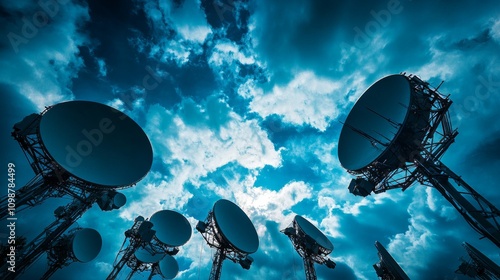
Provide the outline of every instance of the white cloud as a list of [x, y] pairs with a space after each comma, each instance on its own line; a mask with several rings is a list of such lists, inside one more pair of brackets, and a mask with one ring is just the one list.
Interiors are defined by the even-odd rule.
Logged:
[[405, 270], [410, 275], [415, 275], [414, 271], [420, 269], [425, 269], [428, 265], [428, 260], [427, 260], [421, 256], [425, 256], [429, 248], [438, 248], [437, 232], [433, 232], [431, 226], [436, 222], [432, 218], [427, 216], [425, 210], [428, 206], [428, 202], [429, 200], [427, 191], [422, 187], [413, 187], [416, 189], [413, 193], [413, 201], [408, 207], [408, 212], [410, 215], [408, 229], [403, 233], [396, 234], [392, 239], [387, 248], [390, 253], [397, 259], [401, 266], [406, 268]]
[[256, 63], [255, 58], [251, 55], [245, 54], [241, 51], [240, 47], [233, 42], [228, 40], [219, 40], [213, 48], [212, 53], [209, 59], [209, 63], [211, 63], [219, 67], [224, 63], [231, 64], [236, 60], [242, 64], [252, 64]]
[[252, 96], [250, 107], [252, 111], [259, 113], [262, 117], [266, 117], [272, 114], [277, 114], [283, 117], [284, 121], [297, 125], [301, 125], [308, 124], [322, 131], [324, 131], [328, 125], [329, 121], [336, 118], [340, 112], [338, 103], [341, 103], [342, 97], [342, 83], [317, 76], [311, 71], [305, 71], [298, 73], [286, 86], [275, 85], [271, 92], [264, 92], [257, 88], [250, 88], [248, 83], [241, 89], [237, 90], [244, 97]]
[[500, 43], [500, 21], [498, 18], [494, 23], [492, 27], [491, 28], [491, 34], [494, 40], [496, 40], [499, 45]]
[[120, 216], [128, 220], [132, 220], [139, 215], [146, 217], [150, 217], [152, 214], [161, 209], [172, 209], [181, 210], [192, 196], [188, 191], [184, 190], [183, 185], [176, 184], [169, 181], [159, 174], [152, 174], [148, 183], [143, 183], [140, 189], [140, 198], [134, 200], [127, 204], [126, 208], [120, 212]]
[[[10, 25], [9, 34], [15, 34], [25, 39], [20, 44], [16, 41], [0, 52], [0, 67], [2, 71], [0, 75], [0, 82], [12, 85], [23, 95], [28, 98], [41, 110], [50, 105], [73, 98], [71, 87], [72, 80], [76, 77], [80, 68], [84, 66], [83, 61], [79, 56], [79, 47], [89, 42], [87, 37], [79, 33], [79, 26], [89, 19], [87, 7], [70, 2], [59, 6], [58, 12], [47, 16], [48, 23], [39, 27], [35, 27], [35, 31], [27, 37], [21, 26], [26, 23], [20, 22]], [[26, 5], [18, 8], [22, 11], [9, 11], [13, 13], [20, 12], [25, 14], [28, 22], [36, 12], [42, 11], [41, 7], [35, 6], [28, 9]]]
[[205, 175], [230, 162], [235, 161], [247, 169], [261, 168], [267, 165], [278, 167], [281, 161], [280, 153], [274, 149], [272, 142], [268, 138], [266, 132], [262, 130], [255, 120], [244, 120], [234, 112], [229, 112], [229, 120], [216, 131], [209, 127], [188, 125], [180, 116], [166, 110], [158, 105], [151, 107], [148, 113], [146, 130], [149, 134], [156, 154], [160, 155], [164, 163], [172, 167], [172, 172], [185, 181], [186, 177], [194, 178]]
[[321, 220], [320, 226], [317, 227], [324, 230], [321, 231], [326, 234], [335, 238], [341, 237], [345, 237], [344, 236], [341, 232], [340, 227], [341, 229], [340, 221], [339, 217], [330, 213], [329, 215]]
[[98, 64], [99, 70], [99, 75], [102, 77], [106, 77], [107, 73], [107, 69], [106, 64], [104, 60], [104, 59], [95, 58]]
[[[297, 182], [293, 181], [287, 184], [277, 191], [272, 190], [261, 187], [249, 187], [243, 191], [237, 192], [234, 194], [238, 205], [243, 209], [246, 209], [250, 215], [265, 220], [276, 221], [282, 229], [291, 222], [295, 214], [290, 211], [293, 206], [305, 199], [312, 197], [312, 187], [301, 181]], [[263, 235], [265, 228], [263, 224], [259, 231], [259, 235]]]
[[211, 32], [211, 30], [206, 20], [205, 14], [201, 7], [201, 2], [198, 0], [185, 0], [180, 7], [173, 7], [172, 1], [159, 1], [160, 10], [163, 12], [164, 17], [169, 23], [173, 25], [178, 32], [185, 40], [197, 42], [201, 44]]
[[[185, 206], [192, 194], [184, 189], [184, 184], [189, 182], [198, 187], [200, 186], [199, 179], [227, 164], [233, 162], [249, 170], [262, 168], [267, 165], [278, 167], [281, 163], [280, 151], [275, 150], [265, 131], [263, 131], [255, 120], [244, 120], [233, 112], [229, 112], [229, 117], [226, 123], [215, 129], [207, 126], [203, 123], [204, 117], [197, 119], [200, 123], [194, 124], [187, 124], [188, 120], [183, 118], [177, 110], [169, 111], [159, 105], [149, 107], [146, 117], [146, 129], [153, 146], [154, 154], [158, 156], [173, 176], [167, 178], [159, 174], [151, 174], [142, 181], [143, 185], [141, 193], [141, 198], [131, 203], [121, 215], [129, 219], [140, 213], [144, 215], [157, 211], [159, 205], [171, 209], [180, 209]], [[242, 182], [238, 181], [226, 190], [210, 181], [203, 186], [223, 197], [232, 197], [232, 193], [238, 190], [237, 184]], [[197, 108], [205, 114], [210, 114], [199, 105]]]
[[97, 269], [99, 271], [102, 273], [104, 273], [109, 274], [113, 269], [113, 268], [112, 264], [105, 262], [96, 262], [94, 265]]
[[[185, 1], [177, 8], [172, 1], [164, 0], [159, 2], [151, 1], [144, 2], [144, 9], [147, 16], [151, 19], [158, 43], [144, 42], [138, 44], [138, 47], [143, 49], [145, 45], [151, 45], [150, 56], [159, 55], [161, 61], [173, 60], [180, 66], [188, 62], [189, 55], [193, 52], [200, 55], [203, 51], [202, 45], [212, 31], [206, 20], [204, 12], [201, 8], [201, 1], [191, 0]], [[168, 30], [174, 30], [176, 34], [173, 39]]]

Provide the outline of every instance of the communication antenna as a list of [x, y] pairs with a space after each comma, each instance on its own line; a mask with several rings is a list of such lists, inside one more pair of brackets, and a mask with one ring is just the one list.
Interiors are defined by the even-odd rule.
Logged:
[[49, 270], [39, 279], [44, 280], [49, 279], [57, 270], [74, 262], [80, 262], [85, 263], [93, 260], [99, 253], [102, 247], [102, 238], [98, 231], [90, 228], [76, 228], [69, 231], [69, 233], [60, 237], [52, 246], [48, 252]]
[[383, 280], [411, 280], [395, 260], [383, 246], [383, 245], [376, 240], [375, 245], [376, 249], [377, 248], [380, 261], [373, 265], [374, 268], [378, 277]]
[[[72, 200], [68, 205], [59, 207], [55, 211], [56, 221], [45, 228], [43, 232], [28, 244], [20, 254], [16, 267], [16, 272], [7, 274], [4, 279], [13, 279], [27, 268], [42, 254], [49, 249], [60, 236], [96, 202], [103, 211], [108, 211], [122, 207], [126, 202], [125, 196], [115, 190], [131, 187], [146, 175], [152, 165], [152, 147], [144, 131], [132, 119], [111, 107], [98, 103], [86, 101], [71, 101], [57, 104], [48, 108], [40, 114], [33, 114], [26, 117], [20, 122], [14, 125], [13, 137], [18, 141], [36, 175], [29, 183], [15, 192], [16, 209], [10, 206], [8, 198], [3, 199], [0, 203], [0, 218], [13, 219], [18, 212], [41, 203], [49, 197], [71, 196]], [[0, 274], [7, 273], [4, 265]]]
[[253, 258], [248, 255], [257, 251], [259, 244], [258, 236], [254, 226], [242, 209], [232, 202], [224, 199], [219, 199], [214, 205], [213, 209], [209, 213], [205, 221], [199, 221], [195, 227], [201, 234], [209, 246], [216, 249], [209, 280], [217, 280], [221, 278], [222, 265], [225, 258], [229, 259], [240, 264], [243, 268], [248, 270], [253, 262]]
[[[387, 76], [379, 80], [369, 87], [359, 99], [351, 110], [342, 128], [338, 144], [338, 154], [340, 162], [347, 171], [357, 177], [352, 180], [348, 188], [353, 195], [368, 196], [371, 192], [379, 193], [396, 188], [405, 190], [417, 181], [421, 184], [434, 187], [451, 203], [474, 229], [500, 247], [500, 211], [472, 188], [461, 178], [440, 161], [444, 153], [453, 142], [458, 132], [452, 129], [448, 109], [453, 102], [416, 76], [400, 74]], [[385, 145], [377, 145], [372, 143], [385, 143]]]
[[470, 258], [469, 260], [461, 259], [462, 262], [459, 267], [455, 272], [459, 274], [463, 274], [476, 279], [489, 280], [500, 279], [500, 267], [474, 247], [466, 242], [462, 244], [466, 250]]
[[124, 266], [127, 265], [131, 270], [126, 279], [130, 279], [137, 272], [151, 271], [150, 280], [154, 274], [159, 274], [168, 279], [173, 279], [177, 274], [179, 269], [177, 262], [172, 256], [177, 254], [180, 246], [184, 245], [190, 238], [192, 233], [192, 229], [188, 221], [184, 216], [177, 212], [169, 210], [161, 210], [152, 215], [149, 221], [140, 216], [135, 219], [134, 224], [131, 229], [125, 231], [125, 239], [113, 265], [113, 269], [106, 279], [109, 280], [116, 279]]
[[[33, 114], [26, 117], [20, 122], [14, 125], [12, 135], [20, 145], [35, 173], [35, 177], [23, 187], [16, 191], [16, 210], [9, 209], [8, 198], [1, 199], [0, 220], [28, 208], [35, 206], [50, 197], [61, 197], [67, 195], [77, 199], [85, 198], [94, 193], [106, 194], [111, 193], [111, 199], [116, 195], [116, 190], [131, 187], [143, 178], [151, 168], [153, 155], [151, 145], [148, 138], [140, 126], [127, 116], [114, 108], [98, 103], [87, 101], [68, 101], [51, 106], [39, 114]], [[100, 206], [106, 208], [111, 201], [101, 201]]]
[[303, 258], [306, 280], [313, 280], [317, 279], [314, 264], [315, 262], [319, 264], [325, 264], [329, 269], [334, 269], [337, 264], [326, 256], [333, 251], [334, 247], [328, 238], [318, 229], [311, 223], [300, 215], [296, 215], [290, 225], [281, 232], [288, 236], [299, 255]]

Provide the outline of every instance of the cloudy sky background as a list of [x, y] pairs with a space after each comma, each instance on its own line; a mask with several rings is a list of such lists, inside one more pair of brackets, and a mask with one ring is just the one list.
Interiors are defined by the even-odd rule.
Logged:
[[[135, 186], [124, 191], [128, 199], [127, 205], [118, 211], [102, 212], [96, 205], [78, 221], [79, 226], [96, 228], [103, 237], [103, 250], [92, 263], [71, 265], [57, 272], [52, 279], [104, 279], [111, 270], [111, 265], [124, 238], [123, 232], [131, 226], [136, 215], [148, 217], [160, 209], [176, 210], [186, 216], [194, 229], [197, 220], [204, 220], [216, 200], [223, 198], [236, 202], [248, 215], [259, 233], [260, 247], [248, 272], [230, 261], [224, 261], [222, 279], [304, 279], [303, 263], [287, 238], [278, 231], [287, 226], [296, 214], [306, 217], [327, 235], [335, 247], [331, 255], [338, 267], [332, 270], [316, 265], [319, 279], [377, 279], [372, 266], [378, 259], [374, 243], [377, 239], [385, 246], [412, 279], [464, 279], [454, 272], [465, 252], [460, 243], [467, 241], [500, 264], [498, 248], [471, 229], [454, 208], [433, 189], [416, 185], [404, 192], [396, 190], [364, 198], [352, 196], [347, 189], [351, 177], [341, 166], [337, 157], [337, 145], [341, 124], [356, 100], [369, 85], [385, 75], [402, 72], [413, 73], [436, 86], [445, 79], [440, 91], [452, 98], [451, 118], [460, 133], [442, 161], [496, 206], [500, 206], [497, 174], [500, 167], [500, 70], [500, 8], [496, 1], [419, 1], [415, 0], [365, 1], [195, 1], [42, 1], [5, 1], [0, 5], [0, 64], [2, 164], [15, 162], [19, 187], [34, 175], [17, 143], [10, 136], [12, 125], [31, 113], [40, 112], [47, 106], [69, 100], [90, 100], [110, 105], [128, 114], [144, 129], [151, 141], [155, 156], [151, 172]], [[177, 279], [206, 279], [210, 271], [212, 251], [195, 229], [192, 237], [176, 256], [181, 270]], [[50, 199], [42, 205], [19, 214], [17, 235], [34, 236], [53, 220], [52, 213], [56, 206], [67, 203], [68, 199]], [[47, 260], [43, 256], [25, 274], [24, 279], [34, 279], [44, 272]], [[136, 279], [147, 279], [146, 272]]]

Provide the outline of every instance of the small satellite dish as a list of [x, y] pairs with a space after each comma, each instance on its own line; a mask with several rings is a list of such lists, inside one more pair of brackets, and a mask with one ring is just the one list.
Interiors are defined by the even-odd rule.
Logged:
[[157, 253], [152, 253], [143, 248], [140, 248], [136, 250], [134, 254], [137, 260], [143, 263], [155, 263], [159, 261], [165, 256], [167, 256], [165, 254]]
[[[411, 280], [399, 265], [384, 247], [382, 244], [377, 241], [376, 240], [375, 245], [379, 253], [380, 260], [381, 264], [381, 266], [384, 266], [394, 278], [394, 279], [409, 280]], [[378, 264], [374, 264], [374, 269], [377, 271], [377, 275], [379, 272], [379, 268]]]
[[178, 263], [175, 258], [169, 255], [165, 255], [165, 256], [159, 263], [159, 270], [162, 276], [167, 279], [171, 279], [175, 278], [178, 273], [179, 269]]
[[471, 258], [472, 258], [474, 262], [485, 270], [487, 270], [489, 274], [490, 273], [495, 275], [496, 277], [500, 277], [500, 267], [485, 255], [478, 250], [467, 242], [464, 242], [463, 245]]
[[329, 254], [334, 248], [333, 244], [330, 241], [322, 232], [311, 223], [300, 215], [296, 215], [295, 218], [294, 218], [299, 228], [304, 234], [304, 235], [308, 236], [313, 239], [316, 243], [327, 251], [326, 254]]
[[241, 252], [250, 254], [257, 251], [259, 244], [258, 236], [254, 226], [246, 214], [235, 204], [225, 199], [221, 199], [214, 204], [213, 211], [213, 215], [216, 226], [223, 238], [236, 249]]
[[90, 228], [85, 228], [77, 231], [73, 236], [71, 242], [71, 248], [73, 256], [79, 261], [84, 263], [93, 260], [99, 253], [102, 247], [102, 240], [101, 236], [98, 231]]
[[177, 212], [169, 210], [161, 210], [152, 215], [149, 221], [153, 224], [153, 230], [156, 230], [156, 238], [162, 243], [172, 247], [176, 247], [180, 246], [184, 244], [190, 239], [192, 232], [191, 226], [188, 221], [184, 216]]
[[98, 103], [86, 101], [71, 101], [57, 104], [46, 111], [42, 116], [39, 127], [39, 134], [44, 148], [49, 156], [61, 167], [77, 178], [87, 182], [96, 187], [107, 188], [125, 187], [135, 184], [145, 176], [151, 168], [153, 155], [150, 141], [140, 126], [127, 116], [111, 107]]
[[124, 194], [117, 192], [116, 193], [113, 197], [113, 206], [115, 209], [119, 209], [120, 208], [126, 204], [126, 196]]
[[384, 77], [369, 87], [357, 101], [347, 117], [342, 128], [338, 144], [338, 154], [340, 163], [345, 169], [355, 172], [360, 172], [375, 162], [380, 162], [395, 169], [403, 162], [408, 160], [408, 155], [398, 149], [398, 142], [413, 143], [417, 148], [425, 135], [424, 131], [430, 113], [424, 110], [415, 115], [412, 109], [416, 103], [425, 108], [426, 104], [423, 97], [419, 97], [418, 93], [412, 89], [410, 82], [406, 76], [397, 74]]

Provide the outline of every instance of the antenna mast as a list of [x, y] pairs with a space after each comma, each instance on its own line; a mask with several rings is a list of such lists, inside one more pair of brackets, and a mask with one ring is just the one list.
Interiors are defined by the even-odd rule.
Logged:
[[[365, 196], [372, 192], [379, 193], [396, 188], [407, 189], [416, 181], [424, 185], [433, 187], [441, 193], [459, 212], [465, 219], [477, 232], [491, 240], [494, 244], [500, 247], [500, 211], [472, 188], [459, 176], [442, 163], [440, 159], [453, 142], [458, 132], [452, 128], [448, 110], [452, 103], [450, 99], [439, 93], [437, 89], [430, 88], [428, 83], [415, 76], [391, 75], [378, 81], [367, 90], [355, 105], [348, 117], [343, 128], [339, 142], [339, 157], [343, 166], [352, 174], [357, 176], [350, 184], [349, 189], [353, 194]], [[375, 151], [370, 145], [359, 142], [353, 145], [347, 145], [356, 137], [351, 133], [358, 134], [365, 127], [389, 127], [395, 125], [391, 118], [370, 118], [370, 114], [381, 115], [373, 110], [364, 108], [366, 103], [383, 102], [378, 100], [381, 96], [385, 99], [403, 100], [409, 104], [407, 111], [401, 111], [403, 107], [391, 108], [385, 104], [380, 103], [389, 115], [403, 116], [404, 121], [386, 150], [379, 152], [377, 158], [371, 162], [364, 162], [357, 150], [361, 149], [371, 152]], [[355, 162], [349, 161], [351, 156], [360, 157], [359, 161]], [[408, 99], [404, 99], [409, 86]], [[365, 119], [365, 123], [360, 123], [358, 119]], [[346, 148], [341, 151], [341, 145]], [[361, 137], [367, 136], [363, 133]]]
[[[295, 249], [303, 259], [306, 280], [316, 280], [317, 278], [314, 266], [314, 263], [324, 264], [331, 269], [335, 269], [336, 263], [326, 257], [333, 250], [333, 246], [329, 240], [312, 224], [300, 216], [296, 216], [290, 225], [281, 231], [283, 233], [290, 239]], [[314, 238], [310, 236], [316, 236]]]

